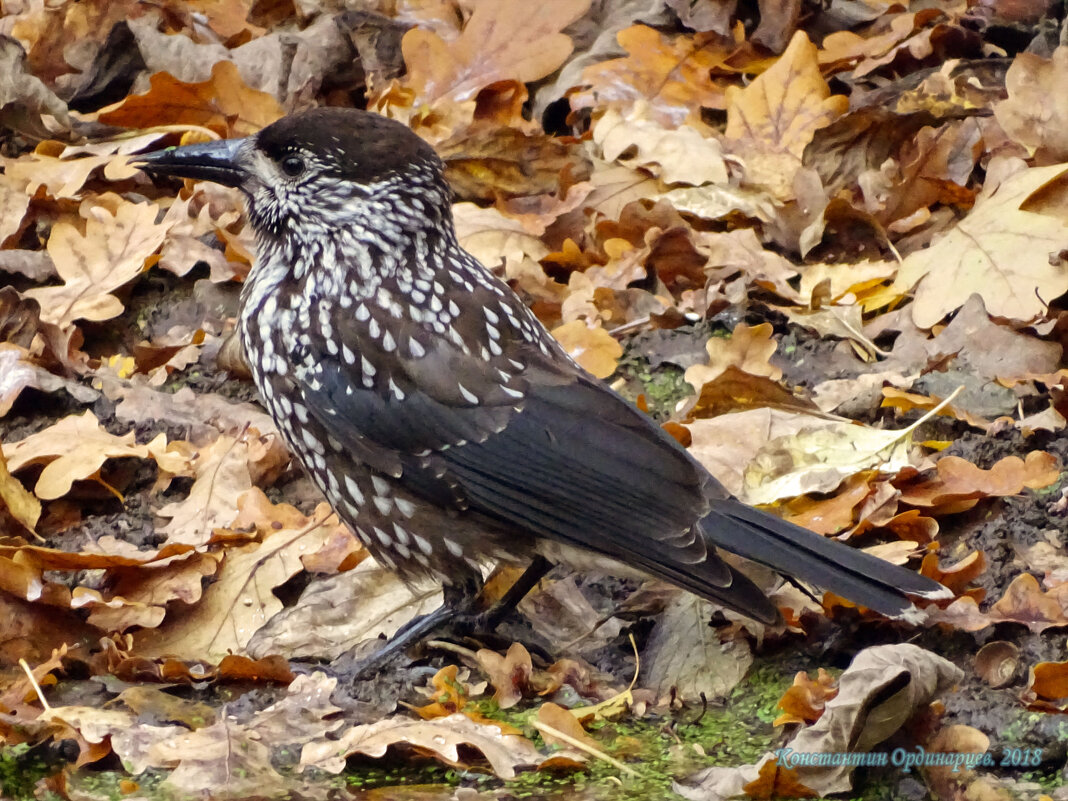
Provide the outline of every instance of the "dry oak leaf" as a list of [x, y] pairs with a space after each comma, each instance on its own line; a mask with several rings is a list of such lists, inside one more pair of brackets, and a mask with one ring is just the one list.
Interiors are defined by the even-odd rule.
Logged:
[[985, 470], [962, 458], [954, 456], [943, 457], [936, 465], [937, 475], [927, 480], [900, 486], [899, 502], [918, 507], [931, 507], [951, 505], [986, 497], [1003, 497], [1019, 494], [1024, 488], [1041, 489], [1054, 483], [1059, 477], [1059, 463], [1056, 457], [1044, 451], [1031, 451], [1022, 459], [1016, 456], [1005, 457], [994, 464], [989, 470]]
[[653, 118], [664, 126], [675, 127], [687, 121], [700, 124], [700, 107], [723, 109], [725, 101], [724, 91], [711, 77], [712, 70], [723, 65], [736, 48], [713, 33], [670, 37], [644, 25], [635, 25], [618, 32], [616, 39], [629, 55], [587, 67], [582, 74], [582, 84], [589, 87], [569, 96], [572, 108], [615, 108], [625, 110], [642, 101], [647, 102]]
[[1043, 591], [1037, 579], [1029, 573], [1023, 573], [1013, 580], [1001, 599], [996, 602], [988, 612], [989, 623], [1014, 622], [1024, 624], [1034, 633], [1040, 633], [1049, 627], [1060, 627], [1068, 625], [1068, 584], [1062, 584], [1047, 591]]
[[608, 332], [598, 325], [590, 326], [583, 320], [574, 320], [552, 330], [552, 335], [578, 364], [597, 378], [605, 378], [613, 374], [623, 353], [623, 347]]
[[793, 684], [780, 699], [777, 705], [784, 712], [772, 724], [777, 726], [794, 723], [813, 723], [822, 715], [826, 702], [835, 697], [838, 691], [836, 678], [820, 667], [816, 679], [812, 680], [806, 671], [799, 671], [795, 676]]
[[912, 315], [917, 327], [931, 328], [975, 294], [980, 294], [989, 316], [1029, 322], [1045, 314], [1048, 303], [1068, 290], [1068, 273], [1058, 256], [1068, 239], [1064, 208], [1068, 198], [1068, 165], [1021, 169], [998, 183], [989, 179], [971, 212], [950, 231], [926, 249], [911, 253], [905, 258], [887, 298], [914, 289]]
[[558, 302], [565, 288], [548, 277], [539, 263], [550, 251], [540, 238], [544, 231], [544, 226], [505, 215], [495, 208], [481, 208], [472, 203], [459, 203], [452, 206], [458, 241], [488, 269], [496, 271], [509, 281], [514, 281], [519, 289], [535, 298]]
[[303, 748], [300, 761], [301, 767], [315, 767], [331, 773], [341, 772], [349, 755], [359, 753], [376, 758], [384, 756], [390, 746], [401, 745], [422, 749], [451, 767], [466, 767], [469, 763], [461, 758], [459, 746], [467, 746], [479, 750], [491, 769], [499, 778], [508, 779], [515, 777], [517, 768], [536, 767], [545, 760], [530, 741], [520, 736], [504, 734], [498, 725], [479, 723], [458, 713], [446, 717], [429, 720], [415, 720], [404, 717], [391, 717], [369, 724], [354, 727], [327, 739], [309, 742]]
[[601, 148], [603, 157], [608, 161], [618, 161], [632, 168], [643, 167], [658, 175], [665, 184], [681, 184], [691, 186], [727, 183], [729, 176], [719, 140], [706, 137], [693, 127], [686, 125], [671, 130], [648, 118], [648, 108], [644, 101], [639, 103], [624, 116], [614, 109], [609, 109], [594, 125], [592, 131], [593, 141]]
[[0, 449], [0, 520], [6, 512], [30, 531], [34, 531], [41, 512], [41, 502], [10, 474], [2, 449]]
[[[226, 549], [224, 562], [213, 583], [207, 587], [199, 604], [185, 611], [180, 618], [168, 620], [159, 628], [137, 635], [137, 652], [142, 655], [180, 654], [183, 658], [216, 659], [232, 653], [242, 653], [252, 636], [284, 607], [272, 591], [304, 569], [300, 557], [318, 550], [334, 531], [330, 520], [320, 515], [298, 529], [274, 530], [260, 542]], [[240, 507], [253, 500], [254, 494], [248, 494], [239, 501]]]
[[332, 660], [363, 641], [392, 636], [404, 625], [417, 616], [430, 613], [442, 605], [442, 590], [432, 585], [425, 585], [414, 591], [393, 572], [375, 563], [373, 559], [363, 558], [354, 569], [311, 582], [296, 604], [275, 615], [248, 641], [247, 652], [253, 656], [280, 654], [290, 658]]
[[526, 648], [520, 643], [513, 643], [504, 656], [488, 649], [478, 650], [477, 659], [480, 667], [495, 690], [494, 699], [501, 709], [511, 708], [517, 704], [531, 688], [531, 681], [533, 673], [533, 667], [530, 655]]
[[[33, 491], [42, 500], [54, 500], [68, 493], [74, 481], [93, 477], [108, 458], [120, 458], [124, 457], [149, 458], [149, 445], [136, 445], [134, 431], [121, 436], [115, 436], [106, 431], [90, 411], [80, 416], [70, 416], [20, 441], [3, 445], [3, 452], [11, 471], [15, 472], [30, 464], [46, 463]], [[165, 439], [165, 435], [160, 433], [159, 437]]]
[[1068, 99], [1062, 89], [1068, 79], [1068, 47], [1062, 46], [1055, 49], [1049, 60], [1030, 52], [1019, 53], [1006, 73], [1005, 82], [1008, 98], [995, 104], [993, 110], [998, 122], [1010, 138], [1032, 150], [1042, 161], [1051, 162], [1068, 160]]
[[7, 179], [32, 198], [42, 186], [48, 196], [56, 199], [81, 197], [85, 183], [96, 169], [103, 168], [103, 177], [110, 181], [127, 180], [139, 172], [124, 159], [115, 156], [127, 156], [150, 146], [165, 135], [158, 131], [128, 138], [108, 140], [80, 146], [69, 146], [55, 140], [47, 140], [38, 144], [34, 151], [15, 160], [5, 160]]
[[199, 546], [208, 542], [215, 528], [230, 525], [238, 513], [238, 500], [253, 484], [250, 469], [250, 438], [247, 434], [239, 438], [222, 435], [209, 446], [201, 448], [189, 459], [196, 478], [185, 500], [168, 503], [156, 512], [172, 521], [159, 531], [166, 535], [168, 543], [177, 544], [181, 543]]
[[32, 194], [24, 191], [24, 187], [18, 185], [8, 173], [14, 161], [7, 159], [1, 159], [0, 164], [4, 165], [5, 171], [0, 177], [0, 246], [8, 238], [21, 229], [24, 216], [29, 207]]
[[729, 367], [734, 367], [752, 375], [766, 377], [777, 382], [782, 376], [782, 371], [768, 362], [778, 345], [773, 338], [773, 326], [768, 322], [752, 327], [742, 322], [734, 329], [729, 338], [715, 337], [709, 339], [705, 346], [710, 360], [704, 365], [694, 365], [686, 369], [684, 378], [698, 392], [707, 383], [721, 375]]
[[779, 60], [745, 88], [729, 87], [727, 91], [727, 121], [724, 133], [724, 145], [740, 157], [745, 165], [745, 183], [767, 187], [779, 199], [789, 199], [793, 194], [793, 177], [801, 167], [804, 150], [817, 130], [830, 124], [848, 110], [848, 98], [832, 94], [820, 72], [816, 49], [804, 32], [798, 31]]
[[252, 134], [283, 116], [284, 110], [271, 94], [252, 89], [244, 83], [235, 65], [228, 61], [220, 61], [213, 66], [210, 80], [199, 83], [183, 83], [164, 71], [150, 76], [150, 90], [143, 94], [131, 96], [98, 112], [97, 119], [102, 123], [134, 128], [144, 128], [163, 125], [178, 125], [207, 127], [226, 137], [244, 136]]
[[123, 305], [111, 292], [133, 279], [144, 269], [147, 261], [162, 244], [170, 224], [156, 224], [157, 206], [150, 203], [134, 204], [110, 192], [82, 203], [78, 211], [84, 220], [83, 227], [71, 221], [58, 221], [52, 228], [46, 248], [64, 285], [28, 289], [23, 295], [36, 299], [41, 305], [41, 320], [67, 327], [79, 318], [94, 321], [108, 320], [122, 313]]
[[436, 33], [425, 28], [413, 28], [404, 35], [401, 46], [408, 72], [404, 83], [417, 93], [419, 102], [430, 103], [444, 99], [459, 102], [471, 99], [483, 88], [499, 81], [510, 80], [527, 83], [541, 79], [559, 68], [572, 52], [572, 39], [560, 31], [586, 13], [591, 0], [554, 0], [533, 4], [520, 0], [480, 0], [471, 4], [474, 10], [457, 39], [446, 41]]

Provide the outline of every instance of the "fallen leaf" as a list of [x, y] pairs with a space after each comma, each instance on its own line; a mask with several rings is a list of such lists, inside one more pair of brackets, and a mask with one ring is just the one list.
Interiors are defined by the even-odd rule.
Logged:
[[22, 440], [3, 446], [3, 454], [12, 473], [32, 464], [46, 464], [34, 488], [34, 493], [43, 500], [58, 499], [69, 492], [74, 481], [93, 478], [108, 458], [149, 458], [148, 446], [136, 445], [134, 431], [119, 437], [105, 431], [91, 411], [79, 416], [70, 416]]
[[724, 132], [724, 145], [744, 163], [746, 183], [766, 188], [774, 197], [784, 200], [793, 198], [793, 177], [801, 167], [804, 151], [817, 130], [828, 125], [848, 109], [848, 98], [831, 93], [819, 70], [817, 50], [803, 31], [797, 31], [780, 59], [745, 88], [729, 87], [726, 93], [727, 122]]
[[212, 68], [211, 78], [201, 83], [187, 83], [177, 80], [166, 72], [158, 72], [150, 76], [150, 89], [142, 94], [132, 95], [98, 112], [97, 118], [101, 123], [132, 128], [146, 128], [159, 125], [196, 126], [213, 129], [219, 135], [233, 137], [250, 135], [283, 116], [283, 109], [271, 95], [249, 88], [242, 79], [236, 66], [231, 61], [219, 61]]
[[726, 183], [729, 175], [718, 140], [706, 137], [693, 127], [684, 125], [670, 131], [646, 117], [644, 105], [637, 105], [625, 116], [610, 108], [594, 125], [592, 131], [593, 141], [601, 147], [603, 157], [608, 161], [618, 161], [632, 168], [641, 167], [649, 169], [666, 184], [681, 184], [691, 186]]
[[64, 285], [29, 289], [24, 294], [40, 302], [42, 321], [67, 326], [79, 319], [98, 321], [114, 318], [123, 311], [123, 305], [111, 292], [130, 281], [143, 270], [148, 259], [164, 241], [169, 225], [156, 223], [157, 207], [150, 203], [131, 203], [112, 193], [82, 202], [79, 212], [84, 221], [82, 227], [72, 221], [59, 221], [53, 227], [46, 248]]
[[1068, 290], [1068, 272], [1060, 264], [1058, 255], [1063, 248], [1068, 228], [1055, 207], [1047, 214], [1033, 199], [1053, 204], [1068, 190], [1068, 170], [1063, 164], [1046, 167], [1023, 169], [997, 183], [989, 179], [970, 214], [928, 248], [906, 255], [890, 292], [915, 291], [912, 315], [917, 326], [928, 329], [958, 308], [973, 294], [980, 294], [989, 315], [1028, 323], [1044, 315], [1048, 303]]
[[432, 720], [414, 720], [402, 717], [391, 717], [369, 724], [357, 726], [338, 733], [329, 739], [309, 742], [303, 748], [300, 761], [302, 768], [315, 767], [330, 773], [339, 773], [344, 769], [346, 756], [356, 753], [378, 758], [385, 755], [390, 746], [416, 747], [452, 767], [462, 767], [471, 764], [460, 756], [460, 745], [476, 749], [485, 758], [494, 774], [503, 779], [514, 778], [517, 768], [536, 767], [544, 760], [530, 741], [520, 736], [503, 734], [499, 726], [475, 722], [460, 713]]
[[638, 102], [647, 102], [654, 119], [669, 127], [675, 127], [687, 121], [700, 122], [696, 110], [702, 107], [721, 109], [725, 103], [724, 90], [711, 77], [712, 69], [722, 66], [735, 48], [714, 34], [680, 35], [671, 37], [645, 25], [635, 25], [619, 31], [616, 38], [628, 55], [624, 58], [614, 59], [587, 67], [582, 74], [581, 83], [589, 88], [570, 94], [572, 109], [595, 108], [614, 108], [625, 111]]
[[549, 75], [565, 61], [572, 51], [572, 42], [561, 30], [585, 13], [589, 6], [589, 0], [556, 0], [532, 6], [519, 0], [503, 0], [497, 3], [476, 5], [459, 36], [451, 41], [445, 41], [437, 32], [421, 27], [414, 28], [404, 35], [401, 45], [408, 71], [404, 83], [413, 90], [421, 102], [432, 104], [446, 99], [455, 103], [470, 99], [482, 88], [498, 81], [507, 80], [529, 83]]
[[552, 330], [552, 335], [578, 364], [598, 378], [605, 378], [613, 374], [623, 353], [623, 349], [619, 342], [599, 325], [591, 325], [581, 320], [574, 320]]

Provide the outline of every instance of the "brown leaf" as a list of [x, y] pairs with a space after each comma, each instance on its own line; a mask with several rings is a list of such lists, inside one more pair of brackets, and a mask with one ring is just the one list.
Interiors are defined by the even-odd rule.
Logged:
[[44, 501], [61, 497], [71, 490], [72, 482], [93, 477], [108, 458], [149, 458], [148, 446], [136, 445], [134, 431], [120, 437], [107, 433], [90, 411], [80, 416], [70, 416], [22, 440], [4, 446], [3, 451], [11, 471], [16, 472], [30, 464], [46, 464], [34, 488], [35, 494]]
[[582, 73], [582, 83], [591, 87], [570, 96], [572, 108], [614, 108], [625, 112], [640, 101], [647, 102], [655, 120], [672, 129], [687, 121], [701, 124], [697, 108], [725, 108], [724, 90], [712, 80], [711, 71], [722, 66], [735, 48], [714, 34], [681, 35], [670, 37], [644, 25], [635, 25], [618, 32], [617, 41], [629, 55], [587, 67]]
[[775, 726], [793, 723], [814, 723], [823, 713], [826, 703], [838, 694], [837, 680], [820, 667], [816, 680], [812, 680], [806, 672], [800, 671], [795, 676], [793, 684], [780, 699], [777, 705], [784, 712], [773, 722]]
[[1045, 593], [1035, 578], [1026, 572], [1016, 577], [1007, 589], [1003, 597], [997, 601], [989, 611], [990, 622], [1009, 621], [1025, 624], [1032, 632], [1039, 633], [1050, 627], [1068, 625], [1068, 584], [1063, 584]]
[[1035, 53], [1023, 52], [1016, 55], [1004, 79], [1008, 97], [994, 106], [994, 114], [1005, 132], [1016, 141], [1035, 152], [1039, 165], [1068, 160], [1068, 103], [1060, 89], [1068, 78], [1068, 47], [1060, 46], [1055, 49], [1048, 60]]
[[1068, 172], [1063, 164], [1049, 167], [1023, 169], [998, 181], [989, 171], [986, 184], [970, 214], [928, 248], [907, 255], [887, 296], [915, 288], [912, 317], [920, 328], [931, 328], [975, 293], [980, 295], [990, 316], [1029, 322], [1045, 314], [1048, 302], [1068, 290], [1068, 273], [1058, 260], [1068, 231], [1064, 215], [1058, 207], [1068, 190]]
[[150, 76], [150, 90], [143, 94], [130, 96], [99, 112], [98, 119], [102, 123], [133, 128], [145, 128], [162, 125], [198, 126], [210, 128], [222, 136], [229, 137], [250, 135], [283, 116], [283, 110], [272, 95], [249, 88], [242, 80], [235, 65], [228, 61], [220, 61], [214, 65], [210, 79], [201, 83], [182, 83], [163, 71]]
[[775, 760], [769, 760], [763, 764], [759, 771], [759, 778], [746, 784], [743, 789], [748, 797], [754, 799], [799, 798], [815, 798], [821, 795], [805, 785], [800, 779], [796, 771], [789, 768], [781, 767]]
[[42, 321], [67, 326], [79, 319], [98, 321], [110, 319], [122, 313], [123, 305], [111, 292], [130, 281], [144, 269], [147, 259], [163, 244], [169, 225], [156, 223], [157, 209], [153, 203], [134, 204], [110, 193], [84, 202], [78, 210], [85, 223], [81, 226], [74, 221], [60, 221], [53, 226], [47, 247], [63, 286], [28, 289], [24, 295], [40, 301]]
[[589, 0], [553, 0], [532, 6], [520, 0], [503, 0], [497, 3], [476, 5], [458, 38], [448, 42], [436, 33], [425, 28], [413, 28], [402, 38], [402, 51], [409, 71], [405, 82], [425, 104], [447, 99], [452, 102], [469, 100], [481, 89], [495, 82], [510, 79], [525, 83], [533, 82], [550, 74], [564, 62], [572, 50], [571, 39], [560, 31], [583, 14], [589, 6]]
[[414, 720], [402, 717], [391, 717], [370, 724], [353, 727], [327, 740], [309, 742], [302, 750], [300, 764], [306, 766], [313, 766], [331, 773], [338, 773], [344, 769], [346, 756], [356, 753], [378, 758], [385, 755], [390, 746], [416, 747], [452, 767], [467, 767], [471, 762], [462, 758], [459, 748], [466, 745], [480, 752], [498, 777], [508, 779], [515, 777], [517, 768], [538, 766], [544, 759], [530, 741], [520, 736], [503, 734], [498, 725], [478, 723], [461, 714], [431, 720]]
[[2, 450], [0, 450], [0, 517], [5, 512], [16, 520], [30, 531], [34, 531], [41, 514], [41, 505], [39, 500], [31, 493], [16, 479], [10, 473]]
[[800, 168], [804, 150], [818, 129], [825, 127], [846, 111], [849, 102], [844, 96], [832, 95], [819, 70], [816, 48], [804, 32], [798, 31], [779, 60], [744, 89], [730, 87], [727, 91], [727, 123], [724, 134], [726, 146], [742, 159], [746, 168], [746, 183], [765, 186], [776, 197], [787, 200], [793, 196], [792, 178]]
[[214, 582], [207, 587], [199, 604], [188, 610], [179, 618], [168, 619], [160, 628], [140, 633], [137, 638], [138, 652], [147, 655], [171, 653], [206, 659], [221, 658], [228, 654], [241, 652], [254, 634], [275, 614], [282, 609], [282, 604], [272, 591], [303, 570], [301, 556], [320, 547], [332, 531], [325, 519], [319, 518], [300, 528], [273, 530], [261, 542], [227, 549], [225, 561]]
[[619, 342], [599, 325], [592, 326], [581, 320], [574, 320], [552, 330], [552, 334], [568, 353], [585, 369], [598, 378], [605, 378], [613, 374], [623, 353], [623, 349]]
[[1025, 460], [1012, 456], [1000, 460], [986, 471], [959, 457], [945, 456], [937, 462], [937, 477], [900, 486], [900, 502], [919, 507], [931, 507], [951, 505], [984, 497], [1003, 497], [1018, 494], [1025, 488], [1038, 489], [1051, 485], [1059, 476], [1058, 459], [1042, 450], [1028, 453]]
[[773, 328], [769, 322], [753, 327], [741, 322], [734, 330], [729, 338], [714, 337], [709, 339], [705, 346], [710, 359], [706, 365], [693, 365], [685, 371], [685, 380], [699, 392], [705, 384], [715, 379], [731, 367], [751, 375], [765, 377], [777, 382], [782, 376], [782, 370], [768, 363], [777, 348], [777, 343], [773, 338]]
[[488, 649], [480, 649], [477, 654], [479, 665], [486, 674], [490, 683], [495, 689], [494, 699], [502, 710], [516, 705], [530, 689], [533, 667], [530, 655], [521, 643], [513, 643], [504, 657]]
[[982, 551], [975, 551], [944, 570], [938, 563], [937, 555], [930, 553], [925, 556], [921, 565], [920, 572], [947, 587], [956, 595], [961, 595], [968, 589], [967, 585], [971, 584], [986, 569], [986, 558]]

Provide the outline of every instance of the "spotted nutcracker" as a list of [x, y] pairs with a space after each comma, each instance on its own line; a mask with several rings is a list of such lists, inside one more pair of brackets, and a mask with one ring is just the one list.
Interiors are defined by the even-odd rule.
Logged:
[[445, 584], [447, 603], [461, 608], [481, 581], [480, 566], [486, 559], [542, 566], [559, 561], [581, 569], [657, 577], [764, 623], [777, 621], [777, 609], [751, 580], [717, 554], [718, 547], [833, 592], [891, 617], [915, 611], [907, 596], [946, 597], [949, 591], [932, 580], [743, 504], [736, 499], [671, 437], [571, 359], [509, 287], [458, 245], [441, 161], [431, 147], [402, 124], [356, 109], [321, 108], [284, 118], [250, 137], [165, 150], [140, 157], [143, 168], [155, 174], [211, 180], [243, 191], [258, 257], [242, 291], [239, 331], [255, 383], [289, 447], [339, 514], [378, 561], [411, 582], [429, 578]]

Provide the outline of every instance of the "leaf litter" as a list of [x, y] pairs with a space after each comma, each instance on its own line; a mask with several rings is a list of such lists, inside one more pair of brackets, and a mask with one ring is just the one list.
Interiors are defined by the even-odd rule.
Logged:
[[[884, 740], [956, 753], [1048, 747], [1064, 710], [1068, 567], [1063, 530], [1064, 393], [1065, 108], [1058, 92], [1068, 60], [1047, 5], [872, 5], [728, 4], [543, 2], [379, 4], [360, 14], [310, 2], [277, 5], [218, 0], [194, 14], [182, 4], [79, 3], [59, 12], [16, 4], [0, 24], [0, 160], [0, 549], [1, 661], [30, 660], [36, 690], [15, 670], [0, 685], [0, 738], [7, 749], [70, 739], [79, 753], [42, 771], [37, 791], [69, 796], [113, 753], [130, 783], [160, 781], [177, 797], [322, 794], [317, 771], [357, 773], [382, 760], [417, 772], [428, 756], [474, 793], [547, 785], [622, 798], [678, 793], [693, 798], [866, 791], [853, 770], [737, 756], [726, 734], [686, 738], [716, 699], [761, 696], [756, 678], [769, 669], [783, 690], [728, 726], [772, 741], [777, 723], [795, 752], [878, 752]], [[202, 183], [155, 188], [126, 157], [158, 146], [248, 134], [299, 107], [358, 103], [405, 122], [444, 153], [459, 199], [454, 211], [462, 244], [511, 283], [575, 359], [661, 420], [734, 493], [944, 582], [958, 597], [927, 608], [925, 625], [913, 630], [754, 570], [787, 622], [774, 631], [668, 589], [614, 577], [550, 575], [488, 642], [430, 643], [361, 687], [345, 681], [346, 665], [439, 601], [434, 588], [406, 587], [371, 561], [293, 464], [244, 378], [232, 304], [251, 261], [251, 238], [230, 191]], [[1064, 767], [1045, 753], [1029, 772], [928, 769], [921, 778], [940, 797], [1028, 795]], [[652, 721], [671, 728], [674, 745], [653, 745], [630, 733]]]

